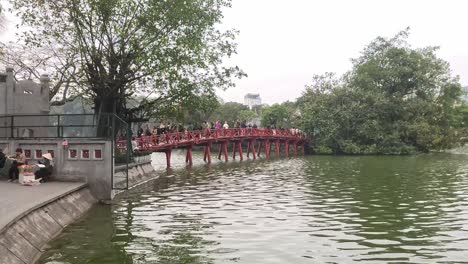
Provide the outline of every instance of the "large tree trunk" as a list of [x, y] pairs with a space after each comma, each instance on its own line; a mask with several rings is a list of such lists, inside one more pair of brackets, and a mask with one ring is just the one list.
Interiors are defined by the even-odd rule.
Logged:
[[116, 136], [119, 128], [118, 123], [114, 120], [113, 114], [118, 114], [117, 111], [118, 98], [110, 96], [97, 96], [94, 100], [95, 109], [94, 109], [97, 120], [97, 125], [96, 136], [99, 137], [111, 138]]

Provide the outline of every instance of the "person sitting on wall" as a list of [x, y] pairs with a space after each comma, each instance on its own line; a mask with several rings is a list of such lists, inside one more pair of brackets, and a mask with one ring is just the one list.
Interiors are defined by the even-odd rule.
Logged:
[[17, 148], [15, 157], [13, 158], [13, 162], [11, 167], [9, 171], [9, 182], [14, 181], [19, 179], [19, 172], [18, 167], [25, 164], [26, 162], [26, 158], [21, 148]]
[[52, 166], [53, 159], [51, 153], [47, 153], [42, 155], [42, 160], [39, 161], [39, 170], [35, 172], [35, 178], [37, 179], [41, 178], [41, 183], [48, 181], [53, 171], [53, 164]]
[[4, 153], [3, 154], [3, 150], [4, 149], [0, 148], [0, 168], [3, 168], [5, 165], [6, 161], [6, 157]]

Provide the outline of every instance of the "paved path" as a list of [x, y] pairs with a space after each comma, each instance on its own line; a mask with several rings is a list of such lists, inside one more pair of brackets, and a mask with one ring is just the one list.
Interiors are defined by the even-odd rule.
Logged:
[[3, 229], [13, 221], [22, 217], [31, 211], [69, 193], [81, 188], [87, 184], [84, 183], [62, 182], [50, 182], [35, 186], [23, 186], [17, 183], [10, 183], [4, 180], [0, 180], [0, 234], [3, 230]]

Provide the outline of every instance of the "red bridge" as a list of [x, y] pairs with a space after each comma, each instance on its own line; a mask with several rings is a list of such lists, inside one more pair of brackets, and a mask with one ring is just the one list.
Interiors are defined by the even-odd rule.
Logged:
[[[271, 148], [274, 143], [276, 151], [276, 156], [280, 157], [281, 144], [284, 144], [286, 156], [289, 156], [291, 144], [293, 153], [296, 157], [300, 146], [303, 155], [307, 138], [301, 133], [297, 133], [292, 130], [264, 129], [244, 128], [237, 128], [235, 129], [226, 129], [195, 131], [189, 131], [157, 135], [145, 136], [136, 139], [139, 151], [166, 152], [167, 166], [169, 168], [171, 164], [171, 153], [173, 149], [183, 148], [187, 150], [186, 157], [186, 163], [192, 166], [192, 150], [194, 146], [204, 146], [204, 161], [211, 164], [211, 150], [215, 144], [219, 144], [218, 159], [223, 155], [226, 162], [228, 161], [228, 144], [232, 143], [233, 160], [239, 152], [239, 159], [243, 160], [242, 142], [248, 142], [247, 151], [247, 158], [251, 153], [254, 160], [264, 152], [266, 158], [270, 158]], [[121, 149], [126, 149], [126, 140], [117, 141], [117, 147]]]

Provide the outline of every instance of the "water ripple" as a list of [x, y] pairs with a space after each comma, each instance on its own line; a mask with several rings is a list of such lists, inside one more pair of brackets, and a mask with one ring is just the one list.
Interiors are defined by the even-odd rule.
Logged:
[[[222, 164], [208, 168], [197, 169], [191, 172], [177, 172], [177, 180], [166, 188], [151, 190], [134, 194], [112, 206], [113, 237], [110, 245], [126, 256], [108, 263], [135, 263], [364, 263], [462, 263], [467, 261], [468, 251], [468, 167], [465, 156], [447, 155], [422, 155], [411, 157], [312, 157], [253, 162], [226, 165]], [[47, 261], [71, 261], [64, 255], [59, 256], [51, 250]]]

